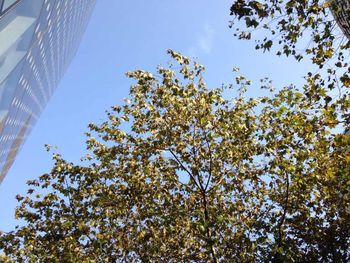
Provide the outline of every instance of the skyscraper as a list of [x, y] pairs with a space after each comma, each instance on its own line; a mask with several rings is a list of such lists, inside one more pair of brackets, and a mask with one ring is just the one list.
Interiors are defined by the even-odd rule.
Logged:
[[0, 0], [0, 182], [2, 181], [11, 166], [18, 151], [56, 88], [58, 83], [76, 52], [95, 4], [95, 0]]

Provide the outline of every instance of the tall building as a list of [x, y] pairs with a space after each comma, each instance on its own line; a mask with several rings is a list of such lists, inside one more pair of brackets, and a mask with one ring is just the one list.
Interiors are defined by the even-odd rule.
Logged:
[[16, 155], [33, 126], [39, 117], [76, 52], [85, 29], [95, 4], [95, 0], [0, 0], [0, 182], [2, 181], [12, 164]]

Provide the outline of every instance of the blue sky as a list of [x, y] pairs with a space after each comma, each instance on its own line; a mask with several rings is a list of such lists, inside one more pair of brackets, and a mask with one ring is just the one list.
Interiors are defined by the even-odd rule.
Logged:
[[[113, 105], [122, 104], [123, 99], [127, 97], [131, 81], [124, 76], [125, 71], [139, 68], [154, 71], [157, 65], [164, 64], [169, 60], [165, 52], [169, 48], [197, 58], [207, 68], [206, 81], [209, 87], [217, 87], [224, 83], [233, 83], [234, 76], [231, 69], [235, 66], [239, 66], [242, 73], [256, 83], [261, 78], [269, 76], [277, 86], [287, 85], [291, 83], [302, 83], [302, 74], [311, 67], [307, 62], [297, 63], [291, 59], [278, 58], [269, 53], [265, 54], [254, 50], [254, 42], [245, 42], [236, 40], [233, 35], [233, 30], [228, 28], [230, 1], [194, 0], [98, 0], [96, 7], [78, 52], [55, 93], [23, 147], [9, 173], [0, 186], [0, 230], [7, 231], [15, 227], [14, 210], [17, 204], [14, 197], [18, 193], [24, 194], [27, 188], [25, 182], [49, 171], [52, 165], [51, 156], [44, 150], [44, 143], [58, 146], [59, 151], [67, 160], [78, 162], [85, 152], [84, 135], [90, 122], [99, 123], [105, 116], [105, 111]], [[250, 91], [252, 96], [259, 92], [258, 89]]]

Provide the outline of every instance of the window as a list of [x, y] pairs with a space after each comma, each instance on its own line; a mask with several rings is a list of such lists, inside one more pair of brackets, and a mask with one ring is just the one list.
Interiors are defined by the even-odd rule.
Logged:
[[3, 3], [4, 1], [3, 6], [3, 10], [5, 10], [9, 8], [11, 6], [17, 2], [19, 1], [17, 0], [4, 0]]
[[20, 0], [0, 0], [0, 15], [8, 9], [13, 5], [19, 1]]

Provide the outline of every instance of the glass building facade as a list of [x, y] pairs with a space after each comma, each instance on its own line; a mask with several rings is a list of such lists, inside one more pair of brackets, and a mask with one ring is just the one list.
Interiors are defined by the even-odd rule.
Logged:
[[95, 4], [95, 0], [0, 0], [0, 182], [2, 181], [12, 164], [16, 155], [45, 106], [76, 52]]

